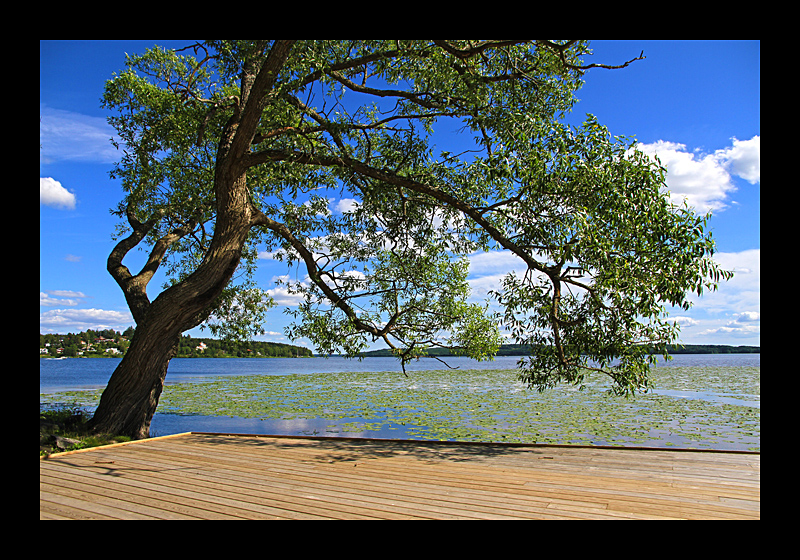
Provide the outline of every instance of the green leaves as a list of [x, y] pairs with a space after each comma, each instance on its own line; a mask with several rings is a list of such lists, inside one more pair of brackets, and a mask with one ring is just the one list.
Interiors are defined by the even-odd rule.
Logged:
[[[296, 321], [287, 334], [311, 339], [319, 351], [355, 355], [376, 340], [383, 340], [405, 364], [435, 346], [456, 346], [473, 359], [490, 359], [500, 343], [500, 325], [535, 353], [521, 365], [520, 375], [531, 386], [542, 390], [563, 381], [580, 384], [591, 368], [609, 374], [616, 392], [627, 394], [648, 388], [649, 357], [638, 350], [643, 343], [662, 347], [676, 340], [679, 328], [664, 313], [667, 306], [689, 309], [689, 293], [701, 294], [731, 276], [716, 265], [706, 218], [670, 204], [665, 191], [665, 169], [637, 150], [634, 141], [615, 137], [591, 115], [576, 128], [561, 122], [585, 76], [581, 58], [590, 53], [586, 42], [510, 41], [299, 41], [280, 67], [265, 66], [275, 42], [208, 40], [180, 53], [155, 49], [128, 59], [129, 69], [107, 83], [104, 102], [121, 137], [121, 160], [112, 173], [121, 180], [127, 198], [115, 212], [131, 223], [153, 223], [145, 242], [166, 245], [164, 261], [174, 283], [189, 277], [209, 254], [221, 198], [231, 203], [230, 216], [249, 216], [249, 234], [241, 245], [243, 278], [213, 303], [211, 330], [238, 336], [259, 330], [270, 302], [251, 282], [257, 250], [266, 248], [307, 269], [308, 279], [291, 287], [304, 301], [292, 311]], [[470, 299], [467, 256], [480, 249], [510, 250], [528, 266], [517, 276], [508, 276], [493, 294], [498, 311]], [[263, 67], [278, 81], [266, 92], [253, 89]], [[328, 202], [346, 198], [358, 202], [350, 212], [331, 213]], [[245, 177], [248, 192], [233, 201], [227, 198], [235, 178]], [[225, 157], [234, 137], [245, 147], [232, 162]], [[587, 271], [582, 279], [563, 276], [570, 265]], [[243, 140], [237, 136], [242, 129], [253, 133]]]
[[[514, 232], [515, 245], [529, 248], [542, 264], [537, 273], [529, 270], [524, 278], [506, 277], [502, 291], [492, 292], [503, 311], [504, 325], [512, 332], [517, 343], [533, 345], [536, 351], [523, 365], [520, 376], [532, 387], [542, 390], [562, 381], [580, 384], [579, 367], [593, 367], [610, 375], [616, 391], [623, 395], [647, 388], [648, 357], [635, 349], [640, 344], [666, 345], [677, 339], [678, 327], [665, 318], [665, 304], [689, 309], [688, 292], [699, 293], [730, 277], [711, 260], [715, 244], [707, 230], [707, 217], [696, 216], [687, 208], [670, 205], [663, 190], [664, 170], [635, 150], [635, 144], [613, 137], [590, 115], [582, 127], [572, 128], [556, 125], [539, 137], [531, 137], [524, 156], [532, 163], [521, 179], [517, 197], [503, 207], [502, 222], [506, 232]], [[561, 272], [570, 264], [588, 270], [587, 279], [565, 279]]]
[[494, 319], [488, 312], [487, 307], [462, 304], [455, 327], [455, 331], [449, 340], [448, 346], [461, 349], [461, 354], [478, 361], [492, 360], [503, 341], [498, 325]]

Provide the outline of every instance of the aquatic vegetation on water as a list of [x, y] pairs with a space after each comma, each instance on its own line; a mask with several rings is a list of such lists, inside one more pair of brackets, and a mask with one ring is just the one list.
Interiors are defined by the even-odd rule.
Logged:
[[[286, 420], [322, 418], [332, 420], [323, 435], [357, 433], [402, 427], [405, 437], [448, 440], [611, 445], [647, 445], [727, 449], [760, 449], [760, 367], [705, 367], [699, 368], [659, 367], [652, 372], [656, 391], [629, 399], [610, 395], [606, 379], [588, 376], [583, 390], [570, 386], [560, 386], [543, 393], [528, 390], [516, 378], [515, 370], [469, 370], [410, 372], [409, 380], [397, 372], [230, 376], [166, 386], [159, 405], [159, 413]], [[49, 400], [89, 405], [95, 404], [100, 392], [75, 391], [46, 396]]]

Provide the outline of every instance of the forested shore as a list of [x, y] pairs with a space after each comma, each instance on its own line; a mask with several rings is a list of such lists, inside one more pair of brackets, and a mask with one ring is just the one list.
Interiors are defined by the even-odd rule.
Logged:
[[[122, 333], [111, 330], [95, 331], [90, 330], [76, 334], [40, 334], [40, 357], [121, 357], [127, 351], [133, 332], [132, 328]], [[314, 357], [313, 352], [307, 348], [288, 344], [260, 341], [241, 342], [206, 338], [195, 338], [185, 334], [181, 339], [176, 357], [207, 358], [264, 357]], [[709, 354], [760, 353], [760, 346], [698, 345], [671, 345], [667, 348], [670, 354]], [[501, 346], [496, 356], [522, 356], [530, 354], [530, 347], [516, 344], [506, 344]], [[444, 357], [458, 355], [457, 350], [438, 348], [428, 349], [429, 356]], [[391, 351], [387, 349], [363, 352], [363, 357], [392, 357]]]
[[[55, 334], [40, 334], [40, 357], [46, 358], [59, 357], [121, 357], [127, 352], [134, 330], [131, 328], [122, 333], [110, 329], [99, 331], [89, 330], [81, 333]], [[288, 344], [260, 341], [239, 342], [206, 338], [195, 338], [185, 334], [181, 339], [176, 357], [206, 358], [257, 357], [313, 357], [312, 351], [306, 348]]]
[[[718, 345], [669, 345], [668, 350], [669, 354], [720, 354], [743, 353], [760, 353], [760, 346], [740, 346]], [[506, 344], [501, 346], [496, 355], [499, 356], [524, 356], [530, 354], [530, 346], [514, 344]], [[441, 348], [428, 349], [428, 355], [439, 357], [454, 356], [458, 355], [457, 351]], [[363, 357], [387, 357], [392, 356], [391, 351], [382, 349], [363, 353]]]

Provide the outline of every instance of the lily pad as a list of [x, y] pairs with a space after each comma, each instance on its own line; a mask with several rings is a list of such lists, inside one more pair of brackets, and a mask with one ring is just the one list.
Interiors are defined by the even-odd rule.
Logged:
[[[330, 419], [326, 432], [344, 435], [404, 427], [404, 437], [445, 440], [612, 445], [642, 445], [729, 449], [760, 449], [760, 367], [708, 367], [696, 368], [662, 367], [653, 369], [655, 391], [628, 399], [612, 395], [605, 377], [588, 375], [582, 392], [571, 386], [560, 386], [542, 393], [526, 389], [513, 370], [446, 370], [409, 372], [410, 380], [395, 372], [348, 372], [274, 376], [266, 375], [225, 376], [198, 383], [178, 383], [164, 387], [158, 413], [269, 419]], [[100, 391], [72, 391], [40, 396], [49, 400], [90, 406], [98, 401]]]

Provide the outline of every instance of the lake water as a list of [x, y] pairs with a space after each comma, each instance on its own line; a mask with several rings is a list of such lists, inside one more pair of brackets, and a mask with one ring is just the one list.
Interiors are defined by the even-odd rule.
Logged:
[[[151, 426], [151, 435], [198, 431], [238, 433], [532, 442], [664, 446], [725, 449], [760, 449], [760, 354], [726, 354], [700, 355], [682, 354], [654, 369], [655, 390], [631, 400], [608, 396], [604, 377], [589, 382], [582, 392], [569, 385], [541, 393], [528, 390], [515, 380], [516, 357], [499, 357], [491, 362], [478, 362], [465, 358], [447, 358], [450, 369], [436, 359], [422, 359], [407, 366], [409, 377], [404, 377], [395, 358], [367, 358], [360, 361], [341, 358], [203, 359], [175, 358], [169, 365], [165, 390]], [[69, 402], [91, 409], [120, 360], [115, 358], [91, 359], [78, 358], [58, 360], [40, 359], [40, 407]]]

